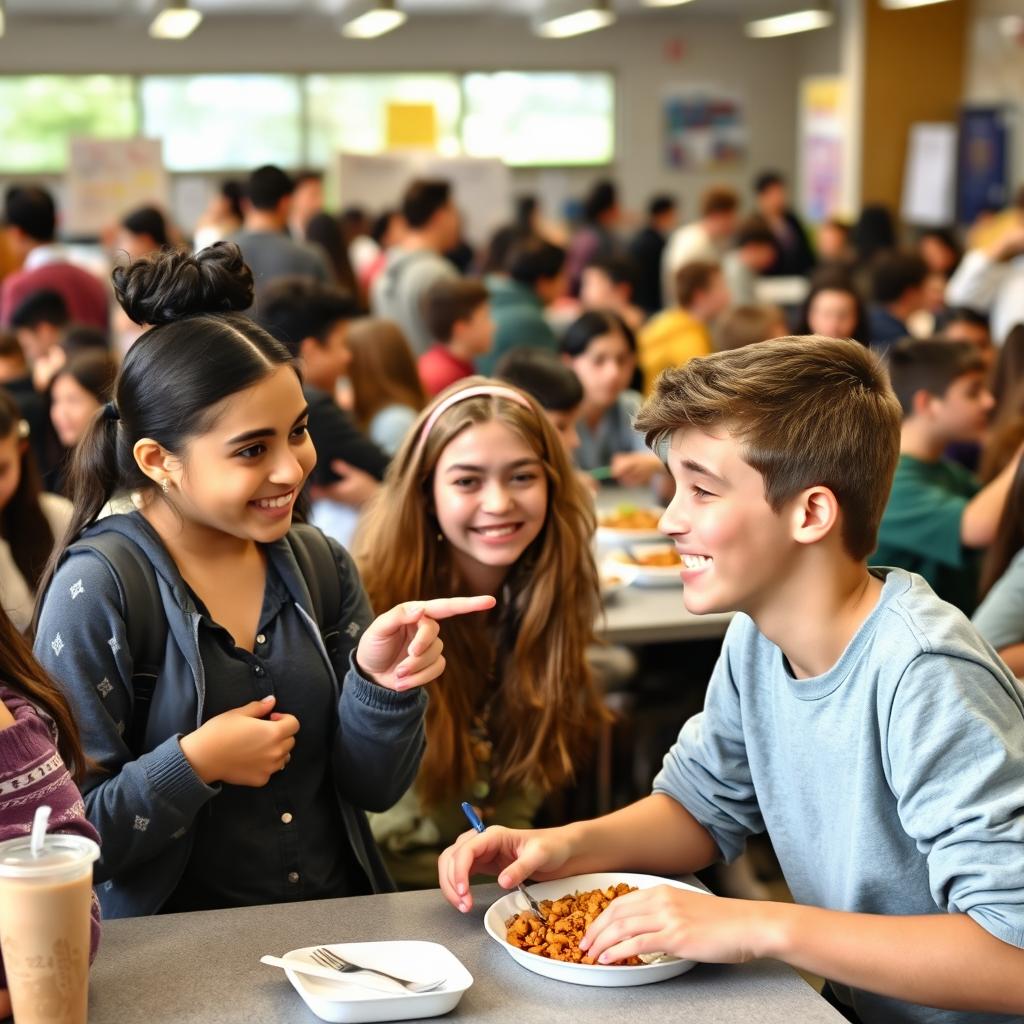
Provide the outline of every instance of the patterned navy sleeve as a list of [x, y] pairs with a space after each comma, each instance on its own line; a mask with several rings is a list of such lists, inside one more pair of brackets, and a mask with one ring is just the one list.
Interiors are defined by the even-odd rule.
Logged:
[[58, 568], [43, 603], [35, 645], [36, 657], [67, 693], [80, 728], [86, 754], [95, 764], [82, 787], [88, 819], [102, 836], [102, 855], [94, 875], [101, 882], [158, 855], [168, 844], [183, 836], [200, 808], [218, 791], [201, 781], [182, 752], [177, 734], [136, 759], [123, 738], [130, 724], [132, 667], [120, 588], [109, 565], [95, 552], [75, 552]]

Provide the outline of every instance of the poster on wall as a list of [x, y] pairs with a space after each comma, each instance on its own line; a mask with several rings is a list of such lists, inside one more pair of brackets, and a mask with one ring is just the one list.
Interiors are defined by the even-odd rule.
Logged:
[[802, 186], [802, 209], [807, 220], [813, 223], [821, 223], [830, 217], [841, 215], [843, 199], [843, 177], [844, 157], [843, 134], [845, 113], [844, 104], [845, 97], [843, 80], [837, 76], [817, 76], [803, 79], [800, 92], [801, 112], [800, 178]]
[[86, 235], [97, 234], [135, 207], [149, 203], [167, 209], [169, 201], [169, 184], [162, 157], [162, 145], [159, 139], [129, 139], [115, 140], [74, 137], [70, 142], [66, 177], [67, 199], [65, 230], [71, 234]]
[[1009, 112], [1005, 107], [968, 107], [961, 110], [958, 161], [958, 214], [961, 222], [971, 224], [985, 211], [1000, 210], [1009, 203]]
[[663, 97], [664, 159], [668, 169], [683, 171], [714, 171], [735, 168], [745, 160], [748, 147], [748, 134], [741, 101], [737, 96], [712, 85], [672, 86]]
[[911, 125], [907, 146], [900, 216], [908, 224], [919, 227], [945, 227], [955, 222], [956, 189], [957, 126], [951, 123], [939, 122], [916, 122]]

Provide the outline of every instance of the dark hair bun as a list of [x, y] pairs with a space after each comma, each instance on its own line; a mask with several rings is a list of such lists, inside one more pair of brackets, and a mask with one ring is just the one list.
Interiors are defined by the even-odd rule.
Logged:
[[253, 275], [236, 243], [219, 242], [195, 254], [169, 249], [116, 268], [112, 276], [115, 293], [120, 304], [134, 323], [154, 326], [169, 323], [190, 316], [206, 313], [225, 313], [244, 310], [252, 305], [254, 294]]

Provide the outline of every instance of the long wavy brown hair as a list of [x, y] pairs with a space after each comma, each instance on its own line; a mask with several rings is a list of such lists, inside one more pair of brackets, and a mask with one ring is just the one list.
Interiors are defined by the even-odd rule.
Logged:
[[57, 728], [57, 747], [61, 757], [76, 783], [81, 783], [88, 769], [93, 766], [83, 753], [78, 729], [67, 698], [62, 690], [54, 683], [36, 660], [27, 640], [19, 633], [5, 612], [0, 607], [0, 682], [21, 695], [52, 718]]
[[500, 396], [472, 397], [459, 402], [441, 414], [420, 451], [418, 439], [433, 409], [451, 393], [480, 384], [509, 387], [480, 377], [463, 380], [437, 397], [419, 418], [392, 463], [383, 486], [356, 540], [356, 556], [372, 606], [379, 611], [406, 600], [451, 596], [466, 591], [433, 512], [433, 476], [442, 452], [456, 436], [476, 425], [499, 420], [521, 438], [541, 459], [548, 484], [547, 516], [541, 533], [511, 568], [496, 612], [489, 621], [480, 616], [459, 617], [441, 623], [447, 668], [431, 686], [426, 722], [427, 746], [416, 785], [426, 807], [465, 792], [476, 774], [471, 733], [474, 718], [488, 703], [493, 779], [497, 790], [533, 785], [547, 794], [568, 782], [592, 747], [592, 740], [608, 714], [596, 691], [586, 657], [599, 604], [599, 584], [590, 542], [596, 522], [592, 502], [577, 479], [560, 440], [539, 405], [528, 397], [528, 408]]
[[352, 356], [352, 362], [347, 372], [352, 388], [354, 401], [353, 416], [361, 430], [367, 430], [374, 416], [382, 409], [393, 404], [406, 405], [418, 412], [424, 408], [427, 400], [418, 373], [417, 366], [408, 342], [400, 327], [391, 320], [368, 317], [352, 322], [345, 337]]

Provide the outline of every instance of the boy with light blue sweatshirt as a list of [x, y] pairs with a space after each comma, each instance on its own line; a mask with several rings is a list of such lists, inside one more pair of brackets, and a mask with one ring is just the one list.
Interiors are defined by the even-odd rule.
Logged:
[[737, 610], [710, 683], [704, 711], [685, 723], [648, 797], [610, 815], [553, 829], [467, 833], [439, 859], [440, 882], [447, 899], [464, 912], [471, 908], [470, 873], [497, 873], [501, 886], [603, 870], [682, 875], [740, 855], [749, 836], [768, 831], [796, 904], [722, 899], [660, 886], [620, 897], [592, 924], [582, 944], [601, 963], [657, 951], [705, 962], [738, 962], [768, 956], [830, 979], [824, 994], [849, 1020], [875, 1024], [964, 1024], [1021, 1020], [1024, 1013], [1024, 690], [960, 611], [939, 599], [921, 577], [899, 569], [867, 569], [899, 453], [900, 407], [876, 358], [854, 342], [793, 337], [699, 359], [662, 374], [636, 425], [661, 445], [678, 490], [660, 524], [683, 558], [684, 603], [691, 613]]

